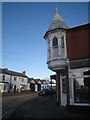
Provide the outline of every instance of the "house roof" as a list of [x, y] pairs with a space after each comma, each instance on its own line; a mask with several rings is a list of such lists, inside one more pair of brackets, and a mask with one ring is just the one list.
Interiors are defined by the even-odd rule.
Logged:
[[45, 82], [46, 83], [47, 83], [46, 80], [41, 80], [42, 84]]
[[34, 84], [38, 84], [39, 80], [40, 81], [42, 85], [45, 81], [46, 83], [46, 80], [42, 80], [38, 79], [29, 78], [28, 81], [30, 84], [32, 80], [36, 83]]
[[90, 25], [90, 22], [88, 22], [83, 24], [82, 24], [74, 26], [73, 26], [67, 30], [69, 30], [81, 28], [82, 30], [82, 27], [85, 27]]
[[25, 74], [13, 71], [6, 69], [1, 69], [0, 67], [0, 73], [5, 74], [17, 76], [28, 78]]
[[39, 81], [42, 83], [40, 79], [35, 79], [34, 80], [36, 83], [37, 85]]

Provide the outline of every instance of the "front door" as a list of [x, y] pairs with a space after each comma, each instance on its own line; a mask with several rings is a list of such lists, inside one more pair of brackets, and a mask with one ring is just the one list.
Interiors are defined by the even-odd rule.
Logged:
[[31, 83], [30, 82], [30, 86], [31, 92], [35, 92], [35, 84]]
[[38, 91], [42, 90], [41, 89], [41, 84], [38, 84]]
[[61, 105], [66, 106], [67, 101], [66, 96], [66, 88], [67, 90], [66, 85], [66, 78], [67, 77], [63, 76], [61, 78]]

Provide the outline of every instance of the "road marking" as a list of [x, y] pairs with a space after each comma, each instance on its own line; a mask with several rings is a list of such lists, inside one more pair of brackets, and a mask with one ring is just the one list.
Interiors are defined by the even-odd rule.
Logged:
[[[2, 120], [9, 112], [13, 112], [15, 110], [15, 107], [18, 107], [18, 105], [20, 105], [20, 103], [16, 104], [12, 106], [10, 108], [8, 108], [8, 110], [6, 112], [2, 114]], [[22, 104], [22, 103], [21, 104]]]

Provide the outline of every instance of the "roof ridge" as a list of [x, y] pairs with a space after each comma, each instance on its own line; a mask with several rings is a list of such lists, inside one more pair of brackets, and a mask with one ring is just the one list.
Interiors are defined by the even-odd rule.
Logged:
[[10, 70], [1, 68], [0, 70], [3, 71], [0, 73], [4, 73], [12, 75], [14, 74], [15, 76], [19, 76], [19, 75], [23, 77], [28, 77], [28, 76], [23, 74], [23, 73]]

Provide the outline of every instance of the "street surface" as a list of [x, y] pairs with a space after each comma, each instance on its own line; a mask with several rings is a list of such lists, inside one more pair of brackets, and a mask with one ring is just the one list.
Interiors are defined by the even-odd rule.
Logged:
[[[4, 118], [9, 118], [13, 120], [14, 118], [17, 119], [23, 119], [30, 118], [28, 119], [41, 118], [50, 118], [54, 119], [55, 118], [60, 118], [58, 119], [63, 118], [86, 118], [84, 119], [88, 118], [88, 116], [83, 114], [84, 115], [80, 114], [69, 113], [62, 109], [58, 108], [57, 109], [56, 100], [56, 96], [54, 95], [50, 96], [52, 95], [48, 96], [38, 96], [36, 92], [36, 94], [28, 95], [19, 96], [15, 97], [13, 95], [13, 100], [11, 100], [11, 103], [9, 97], [6, 98], [8, 99], [4, 99], [3, 97], [3, 103], [6, 103], [3, 106], [3, 111], [5, 111], [5, 106], [8, 107], [7, 106], [8, 101], [10, 106], [10, 103], [15, 104], [15, 103], [19, 103], [17, 106], [18, 107], [13, 107], [13, 109], [12, 109], [7, 113], [9, 114], [4, 115], [3, 119]], [[21, 102], [21, 105], [20, 103]]]
[[[32, 100], [32, 99], [37, 97], [38, 96], [37, 93], [33, 93], [29, 94], [30, 93], [26, 94], [12, 94], [11, 92], [11, 95], [6, 95], [2, 96], [2, 116], [3, 118], [7, 118], [11, 115], [9, 114], [12, 114], [13, 110], [15, 109], [26, 101], [28, 100]], [[0, 115], [0, 117], [1, 117], [1, 116]]]

